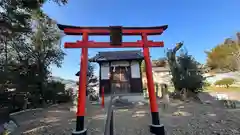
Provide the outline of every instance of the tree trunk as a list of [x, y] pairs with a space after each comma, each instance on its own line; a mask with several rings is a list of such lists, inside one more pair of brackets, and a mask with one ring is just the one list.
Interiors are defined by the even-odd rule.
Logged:
[[45, 76], [44, 73], [43, 69], [44, 71], [44, 66], [42, 62], [41, 63], [41, 59], [38, 59], [38, 66], [39, 70], [38, 68], [39, 74], [38, 78], [39, 76], [38, 84], [39, 87], [40, 101], [41, 104], [44, 108], [45, 104], [44, 91], [43, 87], [44, 77]]

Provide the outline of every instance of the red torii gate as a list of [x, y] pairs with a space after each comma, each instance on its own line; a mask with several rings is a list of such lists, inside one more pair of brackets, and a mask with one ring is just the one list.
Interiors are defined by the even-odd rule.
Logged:
[[[88, 48], [134, 48], [138, 47], [139, 48], [143, 48], [143, 51], [146, 68], [147, 83], [150, 102], [150, 106], [152, 119], [152, 123], [150, 126], [150, 132], [151, 132], [157, 135], [165, 135], [163, 124], [160, 124], [157, 101], [154, 89], [154, 85], [152, 71], [152, 67], [150, 57], [149, 47], [163, 47], [164, 45], [163, 41], [156, 42], [148, 40], [147, 37], [149, 35], [161, 35], [168, 27], [167, 25], [154, 27], [123, 27], [119, 26], [99, 27], [85, 27], [71, 26], [58, 24], [59, 29], [64, 31], [65, 35], [82, 35], [82, 41], [72, 42], [66, 42], [64, 45], [65, 48], [82, 48], [81, 59], [81, 65], [79, 79], [79, 84], [78, 98], [77, 113], [76, 130], [71, 134], [76, 135], [86, 135], [88, 130], [84, 128], [85, 105], [86, 99], [86, 86], [87, 76], [88, 54]], [[110, 42], [102, 42], [88, 41], [88, 37], [94, 35], [110, 35]], [[134, 42], [122, 42], [122, 35], [134, 36], [137, 35], [141, 36], [142, 40]]]

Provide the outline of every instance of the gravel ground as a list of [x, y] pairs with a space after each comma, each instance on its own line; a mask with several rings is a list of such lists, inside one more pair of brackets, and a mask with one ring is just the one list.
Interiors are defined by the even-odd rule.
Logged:
[[[210, 104], [206, 105], [193, 102], [186, 103], [178, 101], [171, 101], [171, 102], [166, 110], [161, 110], [162, 106], [159, 104], [159, 110], [161, 122], [164, 123], [167, 135], [240, 135], [240, 109], [229, 110], [222, 108], [214, 107]], [[70, 104], [62, 104], [57, 106], [52, 107], [39, 111], [35, 111], [19, 114], [13, 117], [20, 123], [20, 128], [12, 135], [21, 135], [19, 134], [28, 135], [69, 135], [75, 127], [75, 114], [69, 111]], [[116, 135], [150, 135], [148, 129], [148, 125], [151, 121], [149, 112], [149, 108], [147, 105], [143, 105], [130, 109], [119, 109], [115, 110], [114, 114], [115, 132]], [[93, 105], [87, 104], [88, 108], [87, 109], [86, 126], [88, 126], [88, 135], [102, 135], [103, 133], [105, 118], [105, 111], [97, 105]]]

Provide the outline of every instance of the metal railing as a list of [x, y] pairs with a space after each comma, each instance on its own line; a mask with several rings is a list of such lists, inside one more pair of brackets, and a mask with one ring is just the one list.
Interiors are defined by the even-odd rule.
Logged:
[[114, 118], [113, 114], [114, 110], [113, 105], [115, 101], [114, 100], [117, 96], [113, 94], [111, 97], [110, 102], [108, 108], [107, 117], [105, 125], [104, 135], [114, 135]]

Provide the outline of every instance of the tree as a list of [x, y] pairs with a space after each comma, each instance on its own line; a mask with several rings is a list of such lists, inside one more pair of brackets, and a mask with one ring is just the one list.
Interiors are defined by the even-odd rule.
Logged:
[[223, 44], [218, 45], [210, 50], [206, 52], [207, 56], [207, 66], [211, 68], [213, 70], [218, 69], [216, 70], [227, 71], [235, 71], [239, 70], [240, 57], [239, 57], [240, 52], [239, 33], [237, 33], [237, 38], [236, 40], [229, 38], [226, 39]]
[[1, 84], [5, 84], [5, 82], [10, 82], [16, 85], [17, 92], [27, 92], [29, 91], [32, 95], [36, 95], [35, 98], [42, 98], [42, 103], [45, 96], [44, 91], [48, 84], [47, 80], [50, 73], [49, 68], [50, 65], [57, 65], [59, 68], [61, 65], [61, 63], [64, 57], [64, 54], [59, 45], [60, 36], [60, 32], [57, 27], [55, 22], [52, 20], [40, 10], [35, 10], [32, 14], [32, 24], [34, 24], [32, 28], [32, 33], [28, 35], [17, 35], [7, 41], [8, 45], [8, 62], [4, 65], [8, 67], [7, 71], [6, 69], [0, 73], [6, 74], [1, 79]]
[[52, 1], [55, 2], [60, 5], [68, 3], [67, 2], [67, 0], [1, 0], [0, 3], [0, 9], [1, 7], [0, 14], [0, 25], [1, 23], [0, 32], [0, 42], [1, 44], [10, 39], [17, 34], [21, 34], [31, 32], [31, 17], [32, 11], [37, 10], [39, 10], [44, 3], [48, 1]]
[[39, 100], [39, 97], [46, 97], [45, 101], [47, 100], [46, 93], [48, 89], [44, 89], [50, 85], [47, 80], [50, 73], [49, 68], [50, 65], [56, 65], [60, 68], [64, 55], [59, 45], [60, 36], [60, 32], [57, 27], [55, 22], [42, 12], [41, 7], [44, 2], [48, 1], [52, 1], [58, 3], [59, 5], [64, 4], [68, 1], [66, 0], [2, 0], [0, 3], [0, 25], [1, 23], [0, 33], [0, 90], [5, 92], [9, 88], [16, 88], [15, 94], [20, 92], [26, 93], [30, 93], [29, 99], [30, 97], [35, 100]]
[[40, 95], [44, 98], [43, 90], [44, 85], [45, 84], [48, 77], [49, 72], [48, 67], [53, 64], [60, 68], [63, 58], [64, 58], [64, 54], [59, 45], [59, 41], [61, 37], [60, 32], [57, 27], [55, 22], [52, 20], [40, 10], [36, 10], [33, 15], [33, 34], [31, 38], [31, 43], [29, 47], [28, 46], [29, 61], [31, 64], [35, 64], [37, 65], [38, 77], [37, 75], [38, 80], [38, 84], [40, 92]]
[[[95, 69], [94, 65], [90, 62], [88, 64], [87, 79], [87, 93], [85, 94], [90, 95], [94, 95], [96, 94], [94, 88], [95, 87], [98, 85], [98, 79], [94, 74]], [[80, 71], [75, 75], [79, 75], [78, 76], [80, 75]], [[79, 85], [79, 82], [77, 82], [77, 85]]]
[[175, 90], [179, 90], [177, 86], [178, 86], [177, 83], [177, 81], [180, 77], [178, 66], [176, 59], [176, 54], [179, 49], [183, 46], [183, 43], [181, 42], [179, 43], [177, 43], [175, 47], [172, 49], [170, 49], [168, 50], [166, 56], [167, 54], [167, 59], [170, 69], [172, 76], [172, 81], [175, 88]]
[[95, 68], [93, 64], [89, 62], [88, 65], [87, 80], [88, 78], [87, 85], [87, 94], [91, 95], [95, 95], [96, 94], [94, 89], [92, 89], [98, 85], [98, 79], [94, 74]]
[[[195, 94], [201, 91], [204, 84], [204, 79], [202, 75], [202, 71], [198, 68], [199, 64], [195, 59], [186, 52], [183, 52], [180, 54], [181, 55], [176, 57], [175, 55], [176, 54], [172, 51], [177, 49], [173, 49], [168, 51], [167, 55], [171, 72], [172, 76], [172, 81], [174, 85], [175, 89], [175, 93], [179, 96], [183, 96], [182, 97], [184, 100], [187, 96], [196, 97]], [[179, 44], [177, 44], [177, 47], [179, 47]]]
[[[0, 60], [1, 76], [0, 83], [2, 86], [12, 84], [15, 82], [19, 75], [23, 73], [25, 71], [21, 70], [17, 70], [19, 63], [16, 58], [17, 58], [16, 53], [13, 47], [14, 47], [15, 44], [19, 44], [19, 47], [23, 43], [21, 39], [17, 37], [15, 37], [15, 38], [6, 42], [7, 46], [8, 47], [3, 49], [6, 50], [1, 54], [0, 55]], [[0, 87], [0, 89], [4, 89], [8, 87], [2, 88], [4, 87]], [[6, 56], [7, 54], [7, 58]]]
[[223, 71], [235, 71], [237, 70], [235, 65], [234, 64], [232, 60], [233, 60], [233, 54], [236, 50], [237, 49], [235, 44], [221, 44], [212, 49], [210, 52], [206, 52], [207, 54], [207, 66], [209, 66], [212, 70], [217, 69], [219, 69]]
[[57, 81], [56, 81], [50, 80], [52, 81], [49, 81], [47, 86], [48, 86], [46, 90], [44, 92], [45, 96], [44, 96], [46, 101], [54, 103], [59, 102], [69, 102], [71, 100], [72, 96], [71, 94], [72, 90], [73, 89], [67, 89], [66, 91], [65, 86], [66, 85], [61, 82]]
[[178, 66], [180, 77], [178, 80], [178, 88], [181, 89], [185, 89], [190, 91], [194, 93], [197, 93], [202, 90], [204, 83], [204, 78], [203, 78], [201, 69], [198, 68], [199, 63], [191, 56], [187, 54], [189, 53], [184, 53], [183, 55], [182, 53], [180, 57], [178, 57]]

